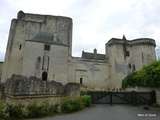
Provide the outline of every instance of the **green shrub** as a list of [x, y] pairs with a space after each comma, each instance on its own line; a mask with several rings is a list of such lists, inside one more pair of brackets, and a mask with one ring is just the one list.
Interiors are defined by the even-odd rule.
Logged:
[[61, 107], [62, 112], [67, 113], [74, 112], [82, 109], [86, 107], [89, 107], [91, 104], [91, 97], [86, 95], [72, 99], [65, 100], [62, 104]]
[[30, 104], [26, 107], [27, 113], [27, 117], [30, 118], [36, 118], [41, 117], [46, 113], [44, 112], [45, 110], [46, 109], [36, 103], [32, 103]]
[[58, 104], [54, 105], [55, 104], [49, 104], [49, 102], [44, 102], [40, 104], [41, 108], [41, 112], [43, 116], [53, 115], [54, 114], [58, 112]]
[[82, 101], [85, 107], [89, 107], [91, 104], [91, 96], [87, 95], [85, 95], [81, 97], [82, 99]]
[[48, 107], [49, 116], [50, 115], [52, 115], [59, 112], [58, 107], [60, 106], [58, 104], [52, 105], [54, 104], [50, 104]]
[[20, 104], [16, 105], [11, 104], [7, 104], [6, 107], [6, 113], [8, 113], [9, 117], [10, 118], [15, 119], [19, 119], [24, 117], [25, 116], [24, 111], [24, 106]]
[[63, 102], [61, 106], [61, 108], [62, 112], [67, 113], [68, 113], [80, 110], [81, 108], [80, 102], [77, 100], [67, 100]]
[[56, 113], [57, 113], [58, 109], [58, 105], [49, 104], [48, 102], [44, 102], [40, 104], [35, 103], [29, 104], [26, 109], [27, 109], [27, 117], [30, 118], [36, 118], [45, 116], [52, 115]]
[[59, 112], [59, 109], [57, 108], [61, 108], [61, 112], [65, 113], [69, 113], [77, 111], [89, 106], [90, 106], [91, 102], [91, 100], [90, 96], [85, 96], [87, 95], [75, 98], [66, 98], [62, 104], [61, 105], [55, 104], [57, 105], [51, 104], [49, 104], [49, 102], [38, 103], [40, 104], [34, 102], [34, 103], [29, 104], [25, 106], [20, 104], [7, 104], [0, 102], [0, 120], [15, 120], [27, 118], [37, 118], [52, 115]]
[[156, 87], [156, 88], [160, 87], [160, 61], [155, 61], [157, 62], [153, 62], [152, 64], [145, 66], [141, 69], [137, 71], [130, 74], [124, 78], [122, 82], [122, 86], [123, 88], [130, 87], [140, 86], [143, 87]]
[[8, 116], [7, 112], [6, 111], [6, 107], [5, 102], [4, 104], [1, 100], [0, 103], [0, 119], [3, 120], [7, 120]]

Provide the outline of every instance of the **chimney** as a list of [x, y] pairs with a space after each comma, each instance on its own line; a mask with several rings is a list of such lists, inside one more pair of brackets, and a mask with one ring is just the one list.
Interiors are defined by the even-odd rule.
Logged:
[[97, 53], [97, 49], [95, 47], [94, 51], [94, 55], [98, 54]]
[[122, 40], [126, 41], [127, 40], [125, 36], [124, 34]]

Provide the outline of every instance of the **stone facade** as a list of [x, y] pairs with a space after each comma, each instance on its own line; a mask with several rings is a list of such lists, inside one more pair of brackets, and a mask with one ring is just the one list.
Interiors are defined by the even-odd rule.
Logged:
[[4, 99], [7, 101], [11, 101], [24, 100], [24, 101], [27, 99], [31, 101], [30, 99], [34, 100], [33, 101], [37, 99], [42, 99], [46, 97], [46, 98], [53, 99], [59, 99], [68, 96], [79, 96], [80, 94], [80, 84], [74, 83], [68, 83], [65, 85], [62, 84], [62, 83], [54, 81], [55, 80], [49, 81], [42, 81], [42, 80], [35, 77], [30, 77], [28, 78], [24, 76], [20, 75], [12, 75], [12, 77], [8, 79], [7, 80], [4, 84], [0, 84], [0, 99]]
[[3, 65], [3, 69], [1, 81], [4, 82], [14, 74], [22, 75], [27, 77], [34, 76], [45, 81], [49, 81], [53, 80], [65, 84], [69, 82], [80, 83], [84, 87], [88, 89], [100, 90], [112, 89], [116, 89], [121, 88], [121, 81], [125, 76], [134, 71], [140, 69], [144, 65], [148, 64], [156, 60], [155, 49], [155, 40], [147, 38], [143, 38], [132, 40], [127, 40], [124, 35], [122, 39], [113, 38], [106, 43], [105, 48], [105, 54], [99, 54], [96, 49], [91, 53], [83, 51], [81, 57], [73, 57], [71, 51], [72, 53], [72, 19], [67, 17], [33, 14], [25, 13], [21, 11], [18, 14], [17, 18], [12, 20], [11, 25], [6, 53], [5, 57], [5, 61]]

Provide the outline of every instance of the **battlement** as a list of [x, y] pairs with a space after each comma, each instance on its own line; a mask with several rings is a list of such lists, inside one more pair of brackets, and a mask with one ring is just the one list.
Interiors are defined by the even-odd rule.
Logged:
[[131, 40], [121, 39], [115, 38], [113, 38], [111, 39], [105, 44], [109, 46], [117, 44], [123, 44], [126, 43], [124, 44], [132, 46], [135, 45], [142, 45], [146, 44], [156, 46], [155, 40], [150, 38], [140, 38]]

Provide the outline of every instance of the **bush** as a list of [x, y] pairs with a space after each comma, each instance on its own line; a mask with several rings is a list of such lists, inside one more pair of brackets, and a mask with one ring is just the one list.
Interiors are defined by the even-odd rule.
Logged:
[[24, 106], [20, 104], [16, 105], [11, 104], [7, 104], [6, 107], [6, 113], [8, 113], [9, 117], [9, 118], [16, 119], [16, 118], [19, 119], [24, 117], [25, 116], [24, 112], [25, 114], [24, 110]]
[[34, 103], [29, 104], [26, 106], [19, 104], [7, 104], [0, 102], [0, 120], [15, 120], [27, 118], [37, 118], [52, 115], [59, 112], [59, 107], [61, 108], [61, 112], [65, 113], [69, 113], [77, 111], [89, 106], [90, 106], [91, 102], [91, 100], [90, 96], [85, 95], [80, 97], [74, 98], [67, 98], [61, 105], [55, 104], [57, 105], [51, 104], [48, 103], [50, 102], [46, 102], [40, 103], [38, 104], [34, 102]]
[[58, 105], [49, 104], [48, 102], [45, 102], [40, 104], [34, 103], [33, 103], [29, 105], [28, 105], [26, 109], [27, 109], [27, 117], [30, 118], [36, 118], [45, 116], [52, 115], [55, 113], [57, 113], [58, 109]]
[[54, 104], [50, 104], [48, 107], [48, 115], [52, 115], [59, 112], [58, 107], [60, 106], [58, 104], [52, 105]]
[[152, 64], [145, 66], [141, 69], [137, 71], [132, 73], [123, 79], [122, 83], [122, 87], [124, 88], [129, 87], [141, 86], [142, 87], [156, 87], [156, 88], [160, 87], [160, 61], [155, 61], [157, 62], [153, 62]]
[[86, 107], [89, 107], [91, 104], [91, 97], [86, 95], [82, 96], [77, 98], [66, 100], [62, 103], [61, 108], [62, 112], [67, 113], [74, 112], [82, 109]]
[[63, 102], [61, 106], [61, 108], [62, 112], [67, 113], [68, 113], [80, 110], [81, 108], [80, 102], [77, 100], [68, 100], [64, 102]]
[[91, 96], [87, 95], [83, 95], [85, 96], [82, 96], [82, 101], [85, 107], [89, 107], [91, 104]]
[[32, 118], [40, 117], [41, 115], [41, 107], [39, 106], [35, 103], [33, 103], [29, 104], [26, 108], [27, 112], [27, 117]]
[[0, 103], [0, 116], [1, 120], [6, 120], [8, 118], [8, 114], [6, 112], [6, 106], [1, 100]]

